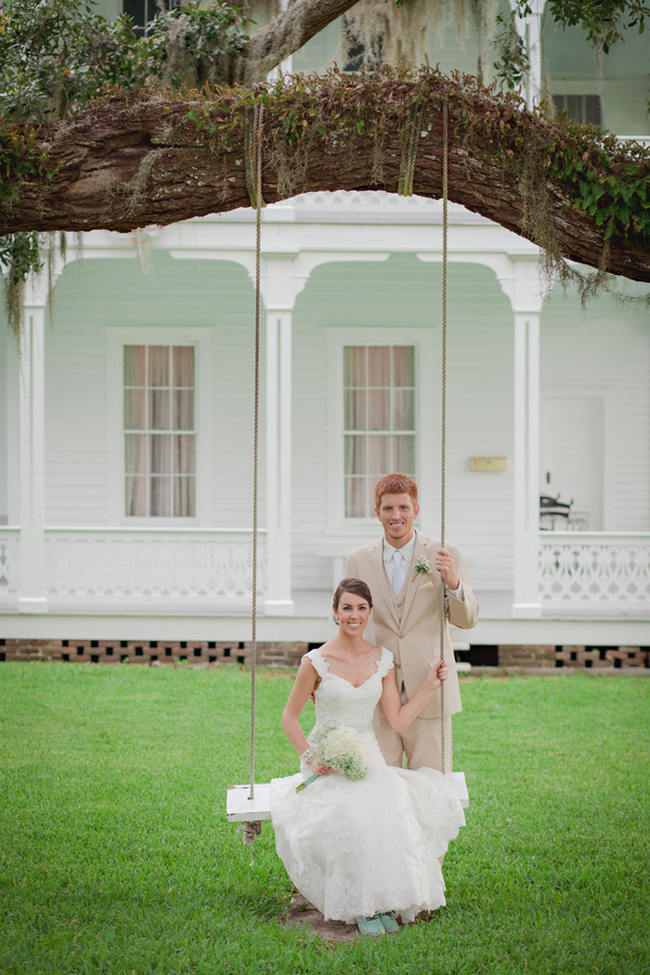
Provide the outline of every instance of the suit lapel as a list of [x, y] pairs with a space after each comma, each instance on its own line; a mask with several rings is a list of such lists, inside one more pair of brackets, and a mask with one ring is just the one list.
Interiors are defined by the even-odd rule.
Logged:
[[414, 568], [415, 564], [420, 557], [425, 555], [425, 547], [420, 533], [416, 533], [416, 538], [412, 562], [409, 568], [404, 587], [404, 592], [402, 616], [402, 621], [405, 622], [418, 589], [420, 585], [420, 580]]
[[374, 582], [371, 586], [371, 591], [380, 593], [383, 603], [388, 609], [397, 627], [399, 624], [399, 615], [398, 617], [394, 591], [389, 581], [385, 570], [383, 558], [383, 540], [380, 539], [371, 554], [371, 564]]

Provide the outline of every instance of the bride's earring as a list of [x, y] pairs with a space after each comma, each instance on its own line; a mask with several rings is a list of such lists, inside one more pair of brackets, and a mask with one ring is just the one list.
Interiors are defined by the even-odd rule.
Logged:
[[335, 617], [334, 616], [334, 621], [336, 625], [339, 625], [339, 618]]

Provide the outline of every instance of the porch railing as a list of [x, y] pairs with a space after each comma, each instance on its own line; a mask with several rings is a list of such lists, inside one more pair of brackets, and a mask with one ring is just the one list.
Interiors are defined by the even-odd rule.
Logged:
[[[252, 559], [250, 530], [150, 528], [108, 529], [45, 529], [46, 596], [49, 604], [74, 606], [127, 604], [135, 608], [139, 604], [182, 605], [201, 604], [208, 608], [247, 606], [251, 595]], [[21, 575], [30, 568], [19, 566], [18, 530], [0, 530], [0, 598], [19, 595]], [[258, 589], [262, 596], [266, 590], [266, 532], [260, 532], [258, 555]]]
[[640, 611], [650, 616], [650, 533], [576, 532], [541, 532], [539, 539], [539, 578], [540, 597], [543, 607], [564, 609]]
[[19, 530], [15, 528], [0, 528], [0, 599], [17, 597], [19, 586], [19, 575], [18, 571], [19, 561], [18, 547], [19, 543]]

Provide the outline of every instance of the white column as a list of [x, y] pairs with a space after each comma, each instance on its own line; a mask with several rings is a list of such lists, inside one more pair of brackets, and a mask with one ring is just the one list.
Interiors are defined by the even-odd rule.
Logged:
[[292, 399], [292, 314], [290, 309], [271, 309], [266, 312], [266, 462], [267, 482], [266, 493], [267, 515], [267, 580], [265, 608], [266, 615], [289, 615], [293, 612], [291, 559], [292, 555], [291, 533], [292, 529], [292, 457], [291, 453]]
[[543, 298], [539, 277], [537, 254], [519, 254], [510, 256], [509, 266], [503, 265], [498, 270], [498, 279], [505, 294], [509, 297], [514, 313], [514, 384], [513, 505], [514, 517], [513, 616], [530, 618], [541, 616], [538, 582], [539, 482], [540, 434], [540, 321]]
[[540, 428], [539, 385], [539, 311], [515, 312], [514, 361], [514, 594], [512, 612], [514, 616], [535, 617], [541, 614], [538, 587], [539, 476]]
[[[523, 89], [522, 94], [526, 100], [527, 107], [531, 109], [539, 101], [542, 87], [542, 57], [541, 34], [541, 20], [546, 0], [530, 0], [531, 13], [524, 18], [515, 17], [515, 27], [526, 48], [529, 59], [529, 67], [528, 76], [522, 85]], [[515, 10], [514, 0], [510, 0], [511, 6]]]
[[19, 538], [20, 580], [19, 611], [26, 613], [42, 613], [47, 611], [44, 518], [44, 330], [47, 283], [42, 274], [28, 281], [25, 290], [24, 309], [20, 339], [19, 386], [19, 503], [20, 533]]

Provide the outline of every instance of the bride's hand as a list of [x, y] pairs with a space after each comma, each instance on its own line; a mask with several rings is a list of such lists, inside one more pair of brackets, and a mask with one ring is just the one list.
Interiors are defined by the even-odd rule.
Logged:
[[337, 770], [331, 767], [324, 765], [317, 754], [312, 754], [308, 748], [307, 751], [301, 756], [307, 768], [308, 768], [314, 773], [320, 776], [336, 773]]
[[438, 660], [437, 662], [431, 663], [426, 680], [431, 683], [434, 690], [438, 688], [443, 681], [447, 679], [448, 672], [447, 663], [443, 660]]

